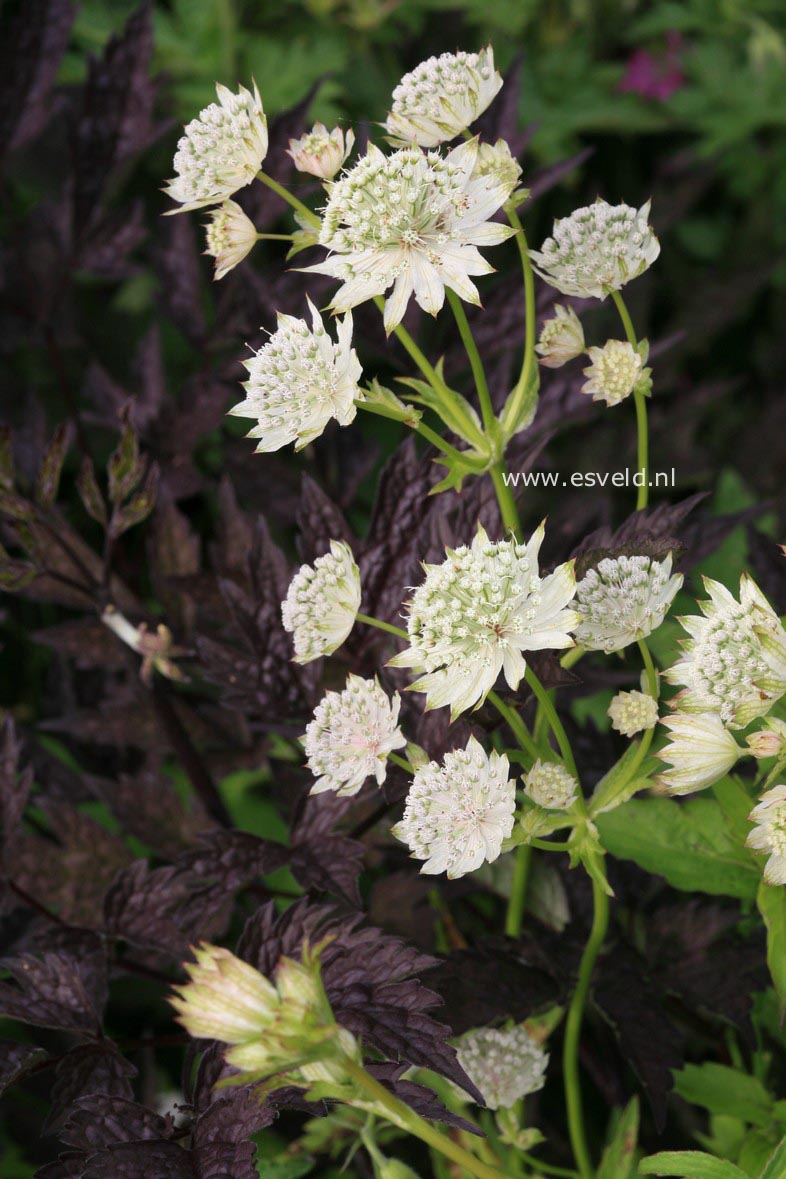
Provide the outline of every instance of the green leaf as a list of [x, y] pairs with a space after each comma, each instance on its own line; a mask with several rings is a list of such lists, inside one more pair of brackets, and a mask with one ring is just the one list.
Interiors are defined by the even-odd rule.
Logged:
[[635, 1170], [636, 1152], [639, 1124], [639, 1101], [635, 1097], [628, 1105], [612, 1122], [610, 1135], [602, 1156], [597, 1174], [597, 1179], [630, 1179]]
[[730, 1162], [699, 1151], [682, 1151], [670, 1152], [666, 1151], [647, 1157], [639, 1162], [639, 1174], [685, 1177], [685, 1179], [749, 1179], [742, 1170]]
[[779, 1014], [782, 1022], [786, 1013], [786, 890], [781, 886], [772, 886], [761, 881], [756, 896], [756, 903], [767, 929], [767, 962], [777, 997]]
[[672, 886], [684, 890], [754, 900], [759, 885], [760, 875], [756, 863], [740, 842], [731, 835], [723, 812], [717, 801], [707, 797], [692, 798], [684, 802], [659, 797], [644, 799], [632, 799], [613, 811], [598, 816], [596, 821], [603, 846], [616, 857], [635, 862], [647, 871], [664, 876]]
[[786, 1136], [778, 1144], [768, 1160], [758, 1179], [786, 1179]]
[[656, 759], [648, 759], [631, 775], [630, 768], [636, 757], [639, 746], [637, 743], [630, 746], [623, 755], [597, 784], [588, 805], [589, 813], [593, 817], [614, 809], [621, 805], [636, 793], [649, 785], [649, 778], [656, 765]]
[[713, 1114], [735, 1116], [753, 1125], [764, 1126], [771, 1121], [773, 1101], [767, 1090], [757, 1078], [733, 1068], [712, 1062], [708, 1062], [701, 1065], [687, 1065], [675, 1075], [675, 1089], [686, 1101], [704, 1108]]

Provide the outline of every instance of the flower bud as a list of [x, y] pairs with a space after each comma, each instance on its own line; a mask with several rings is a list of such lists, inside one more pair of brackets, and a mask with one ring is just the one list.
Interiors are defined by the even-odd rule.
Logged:
[[325, 180], [330, 180], [336, 175], [351, 152], [355, 139], [353, 131], [348, 129], [346, 136], [340, 127], [335, 127], [330, 133], [322, 123], [316, 123], [310, 132], [297, 139], [290, 139], [287, 153], [292, 159], [298, 171], [310, 174]]
[[525, 792], [538, 806], [553, 810], [567, 810], [578, 797], [578, 783], [574, 776], [560, 763], [542, 761], [538, 759], [524, 778]]
[[539, 364], [549, 368], [558, 368], [585, 352], [585, 340], [582, 325], [573, 308], [557, 304], [554, 308], [555, 315], [544, 322], [536, 349], [540, 357]]
[[786, 755], [786, 722], [774, 717], [769, 717], [765, 723], [764, 728], [749, 735], [745, 740], [753, 757], [762, 760]]
[[607, 405], [613, 406], [630, 396], [639, 380], [646, 375], [641, 356], [628, 341], [610, 339], [602, 347], [592, 346], [587, 350], [592, 364], [583, 370], [588, 379], [582, 387], [580, 392], [592, 396], [594, 401], [605, 401]]
[[650, 694], [635, 690], [618, 693], [612, 700], [607, 712], [612, 724], [612, 728], [626, 737], [632, 737], [638, 733], [653, 728], [658, 719], [658, 703]]
[[211, 211], [210, 219], [206, 224], [206, 245], [205, 254], [215, 259], [214, 280], [219, 281], [247, 256], [257, 241], [258, 235], [255, 227], [239, 205], [235, 201], [227, 200], [221, 206]]
[[733, 766], [743, 752], [716, 714], [679, 714], [661, 721], [670, 733], [670, 742], [661, 749], [658, 755], [668, 768], [657, 779], [673, 795], [685, 795], [709, 786], [720, 780]]

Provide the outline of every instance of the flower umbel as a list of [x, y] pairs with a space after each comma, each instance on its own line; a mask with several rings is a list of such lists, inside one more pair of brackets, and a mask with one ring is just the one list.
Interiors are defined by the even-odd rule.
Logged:
[[488, 47], [477, 53], [447, 53], [429, 58], [403, 77], [393, 92], [393, 103], [385, 125], [388, 132], [399, 141], [430, 147], [453, 139], [466, 130], [477, 117], [484, 112], [503, 85], [502, 78], [495, 68], [492, 48]]
[[258, 235], [255, 227], [239, 205], [235, 201], [227, 200], [219, 207], [211, 211], [210, 218], [206, 225], [206, 248], [205, 253], [215, 259], [214, 279], [218, 281], [245, 259], [257, 241]]
[[525, 792], [530, 799], [543, 808], [555, 810], [566, 810], [577, 800], [579, 791], [577, 779], [560, 763], [544, 761], [538, 759], [524, 778]]
[[343, 130], [338, 126], [329, 132], [324, 124], [317, 122], [310, 132], [297, 139], [290, 139], [287, 153], [292, 159], [298, 171], [316, 176], [324, 180], [331, 180], [341, 168], [349, 155], [355, 142], [354, 132], [349, 128], [345, 137]]
[[304, 320], [279, 313], [277, 330], [252, 358], [244, 363], [249, 375], [245, 383], [246, 399], [228, 411], [235, 416], [258, 419], [246, 437], [259, 439], [256, 453], [274, 451], [292, 442], [298, 451], [320, 435], [333, 417], [344, 427], [356, 417], [355, 399], [363, 397], [358, 383], [362, 370], [352, 343], [353, 322], [351, 312], [338, 322], [336, 342], [329, 335], [317, 310], [309, 300], [311, 326]]
[[208, 106], [186, 126], [174, 159], [175, 177], [164, 191], [182, 206], [179, 213], [218, 203], [250, 183], [260, 169], [268, 148], [267, 121], [256, 85], [251, 92], [241, 86], [236, 95], [219, 83], [216, 88], [219, 101]]
[[715, 713], [677, 714], [660, 722], [670, 731], [670, 741], [658, 752], [658, 756], [668, 767], [657, 779], [674, 795], [683, 795], [706, 788], [721, 779], [743, 755], [743, 751]]
[[331, 186], [320, 235], [320, 244], [329, 251], [328, 260], [305, 269], [342, 280], [332, 302], [339, 313], [394, 288], [385, 306], [385, 328], [389, 332], [401, 322], [411, 295], [429, 314], [436, 314], [443, 304], [447, 287], [464, 300], [479, 304], [479, 294], [469, 276], [486, 274], [493, 270], [476, 248], [501, 243], [516, 231], [489, 219], [507, 200], [515, 180], [493, 176], [472, 177], [479, 148], [475, 139], [442, 156], [436, 152], [425, 153], [413, 147], [386, 156], [375, 146]]
[[641, 355], [626, 341], [610, 339], [602, 347], [592, 346], [587, 351], [592, 363], [582, 371], [588, 379], [581, 388], [581, 392], [592, 396], [594, 401], [605, 401], [608, 406], [617, 405], [631, 394], [641, 377], [647, 375], [649, 370], [644, 369]]
[[653, 728], [658, 719], [658, 701], [648, 694], [637, 690], [618, 692], [610, 703], [607, 713], [611, 720], [612, 728], [626, 737], [632, 737], [638, 733]]
[[317, 777], [311, 794], [332, 790], [343, 796], [355, 795], [367, 779], [373, 775], [380, 786], [385, 781], [387, 756], [391, 752], [406, 745], [406, 739], [398, 726], [400, 698], [397, 692], [391, 701], [376, 680], [369, 680], [350, 674], [343, 692], [329, 691], [317, 707], [304, 737], [304, 746], [310, 771]]
[[467, 1074], [480, 1091], [488, 1107], [494, 1110], [510, 1108], [519, 1100], [541, 1089], [544, 1084], [549, 1055], [521, 1024], [506, 1030], [488, 1027], [467, 1031], [457, 1042], [457, 1058]]
[[757, 824], [747, 837], [746, 846], [756, 851], [770, 854], [764, 869], [764, 879], [767, 884], [778, 885], [786, 883], [786, 785], [776, 785], [762, 796], [750, 815], [748, 820]]
[[575, 633], [577, 643], [591, 650], [601, 650], [609, 653], [620, 650], [641, 638], [645, 638], [662, 624], [671, 604], [683, 581], [682, 574], [671, 575], [672, 561], [670, 554], [662, 562], [643, 555], [604, 558], [579, 581], [576, 592], [576, 604], [583, 618]]
[[352, 629], [360, 606], [361, 592], [359, 572], [349, 546], [344, 542], [330, 541], [330, 552], [316, 559], [313, 565], [302, 565], [290, 584], [286, 598], [282, 605], [282, 617], [284, 628], [293, 634], [296, 662], [305, 663], [333, 652], [343, 643]]
[[538, 363], [549, 368], [558, 368], [585, 352], [585, 338], [581, 323], [573, 308], [557, 304], [554, 308], [554, 316], [543, 323], [538, 343], [535, 349], [540, 358]]
[[480, 525], [471, 546], [447, 551], [447, 558], [441, 565], [425, 565], [426, 578], [409, 603], [408, 629], [410, 646], [391, 661], [392, 666], [411, 667], [424, 674], [411, 685], [411, 690], [426, 692], [428, 709], [450, 704], [452, 717], [482, 702], [502, 671], [510, 687], [516, 689], [527, 667], [522, 652], [572, 647], [571, 631], [581, 619], [569, 606], [576, 592], [572, 561], [543, 577], [539, 573], [538, 556], [544, 533], [542, 524], [526, 545], [511, 540], [492, 542]]
[[659, 255], [661, 245], [648, 223], [650, 208], [649, 201], [638, 211], [624, 204], [613, 206], [599, 198], [593, 205], [577, 209], [569, 216], [554, 222], [553, 236], [546, 239], [540, 251], [530, 251], [534, 266], [543, 279], [566, 295], [604, 299], [613, 290], [618, 290], [649, 268]]
[[417, 770], [408, 795], [403, 819], [392, 830], [393, 834], [409, 846], [414, 858], [426, 861], [420, 871], [427, 874], [446, 872], [449, 879], [457, 878], [475, 870], [485, 861], [492, 862], [499, 856], [503, 841], [513, 830], [515, 803], [515, 784], [508, 776], [509, 766], [507, 757], [494, 752], [487, 754], [473, 736], [465, 749], [446, 753], [442, 766], [433, 761]]

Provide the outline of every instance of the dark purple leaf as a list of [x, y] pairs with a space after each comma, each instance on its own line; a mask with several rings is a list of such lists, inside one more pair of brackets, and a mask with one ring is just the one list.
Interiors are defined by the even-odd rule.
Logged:
[[295, 878], [303, 888], [332, 893], [345, 898], [355, 905], [359, 903], [358, 879], [362, 868], [363, 845], [335, 831], [335, 826], [343, 818], [353, 801], [328, 793], [306, 797], [291, 833], [291, 853], [290, 868]]
[[38, 1026], [94, 1033], [99, 1026], [106, 993], [105, 956], [100, 941], [91, 935], [85, 934], [72, 939], [72, 948], [23, 952], [2, 960], [1, 966], [10, 973], [16, 984], [9, 982], [0, 982], [0, 1013], [10, 1018]]
[[76, 9], [70, 0], [29, 0], [26, 4], [19, 6], [14, 17], [3, 27], [0, 45], [0, 153], [18, 147], [38, 133], [50, 114], [48, 103], [61, 58], [66, 48]]
[[50, 1108], [42, 1133], [53, 1134], [57, 1132], [73, 1103], [98, 1094], [130, 1101], [133, 1097], [132, 1079], [137, 1073], [136, 1068], [121, 1056], [112, 1041], [104, 1039], [96, 1043], [80, 1046], [65, 1054], [58, 1063], [50, 1095]]
[[33, 1068], [48, 1057], [46, 1050], [35, 1045], [16, 1041], [2, 1040], [0, 1044], [0, 1096], [8, 1088], [22, 1078]]

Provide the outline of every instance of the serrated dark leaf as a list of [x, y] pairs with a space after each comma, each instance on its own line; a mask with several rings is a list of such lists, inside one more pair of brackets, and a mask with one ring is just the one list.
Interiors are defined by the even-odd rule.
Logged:
[[40, 467], [36, 487], [35, 498], [42, 507], [50, 507], [57, 497], [63, 465], [74, 434], [73, 426], [70, 422], [59, 425], [43, 456]]
[[129, 529], [144, 521], [150, 514], [155, 506], [159, 477], [159, 470], [157, 464], [151, 463], [148, 469], [141, 487], [123, 504], [115, 507], [108, 527], [111, 537], [116, 538]]
[[165, 1140], [171, 1137], [174, 1130], [174, 1120], [170, 1115], [162, 1116], [147, 1107], [121, 1097], [102, 1093], [83, 1097], [74, 1102], [60, 1136], [64, 1143], [82, 1150], [110, 1147], [115, 1144]]
[[175, 1142], [165, 1141], [144, 1141], [118, 1144], [90, 1155], [84, 1163], [79, 1179], [196, 1179], [191, 1154]]
[[2, 960], [1, 966], [9, 972], [16, 983], [0, 982], [0, 1013], [10, 1018], [38, 1026], [93, 1033], [100, 1027], [101, 1014], [106, 994], [105, 961], [103, 949], [98, 939], [83, 934], [81, 950], [42, 950], [38, 952], [22, 953]]
[[351, 545], [352, 539], [351, 531], [341, 511], [311, 477], [307, 475], [302, 480], [301, 497], [297, 520], [298, 534], [298, 553], [302, 562], [310, 564], [329, 550], [331, 540], [345, 541]]
[[0, 749], [0, 844], [4, 850], [15, 837], [33, 784], [33, 772], [31, 767], [21, 768], [20, 763], [22, 747], [17, 737], [13, 720], [9, 717], [4, 721]]
[[336, 831], [335, 826], [347, 812], [352, 800], [339, 798], [331, 792], [306, 797], [291, 833], [291, 849], [290, 868], [295, 878], [303, 888], [327, 892], [345, 898], [355, 905], [359, 903], [358, 879], [361, 871], [364, 849], [361, 844]]
[[192, 344], [197, 344], [204, 336], [206, 328], [201, 299], [202, 280], [196, 238], [196, 229], [192, 218], [184, 216], [161, 218], [158, 229], [160, 237], [153, 256], [159, 283], [158, 301], [165, 314]]
[[76, 9], [70, 0], [29, 0], [3, 28], [0, 46], [0, 154], [20, 146], [39, 132], [49, 116], [48, 99], [57, 74], [60, 60], [66, 48]]
[[110, 456], [107, 466], [108, 486], [110, 501], [116, 506], [121, 504], [137, 486], [145, 469], [144, 461], [140, 456], [137, 436], [126, 415], [124, 417], [123, 426], [119, 443]]
[[66, 1053], [58, 1062], [50, 1094], [50, 1107], [42, 1133], [55, 1135], [68, 1113], [70, 1108], [75, 1102], [98, 1095], [120, 1098], [130, 1102], [133, 1097], [132, 1079], [137, 1073], [136, 1068], [120, 1054], [117, 1048], [111, 1040], [103, 1039], [97, 1043], [80, 1046]]
[[33, 1068], [48, 1057], [46, 1050], [35, 1045], [16, 1041], [2, 1040], [0, 1044], [0, 1096], [8, 1088], [22, 1078]]
[[97, 522], [103, 526], [107, 524], [107, 511], [103, 496], [98, 485], [94, 468], [90, 459], [85, 455], [81, 462], [79, 474], [77, 478], [77, 488], [83, 505], [88, 514]]

